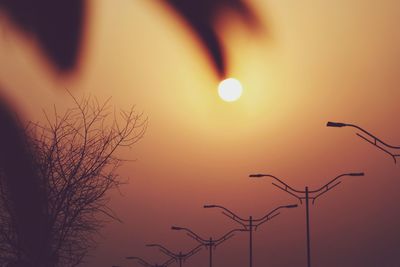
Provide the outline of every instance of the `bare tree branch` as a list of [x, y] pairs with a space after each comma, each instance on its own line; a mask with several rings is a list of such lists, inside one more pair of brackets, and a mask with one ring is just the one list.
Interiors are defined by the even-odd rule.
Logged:
[[[118, 148], [132, 146], [142, 138], [147, 128], [147, 120], [142, 113], [137, 113], [132, 107], [129, 111], [110, 112], [110, 98], [101, 104], [97, 99], [89, 97], [79, 100], [70, 94], [74, 101], [75, 106], [60, 115], [54, 106], [54, 119], [45, 112], [45, 123], [30, 123], [24, 130], [34, 155], [37, 168], [47, 195], [49, 233], [54, 261], [54, 266], [76, 266], [83, 262], [84, 258], [95, 244], [94, 237], [108, 219], [113, 220], [120, 220], [108, 206], [109, 199], [106, 194], [111, 190], [118, 188], [122, 183], [117, 171], [124, 160], [118, 157], [115, 153]], [[0, 178], [0, 265], [12, 262], [17, 262], [22, 257], [15, 232], [14, 225], [13, 212], [7, 197], [7, 188], [2, 184]]]

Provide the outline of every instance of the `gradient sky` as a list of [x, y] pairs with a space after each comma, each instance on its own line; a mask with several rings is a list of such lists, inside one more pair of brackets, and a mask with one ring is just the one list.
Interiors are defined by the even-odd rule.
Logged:
[[[72, 104], [64, 88], [79, 96], [91, 94], [101, 99], [111, 97], [116, 107], [126, 108], [133, 105], [149, 117], [149, 126], [145, 138], [130, 150], [119, 150], [120, 156], [137, 160], [121, 166], [120, 175], [131, 179], [120, 191], [110, 193], [111, 205], [124, 223], [111, 222], [102, 232], [97, 249], [83, 266], [92, 267], [117, 265], [124, 266], [139, 266], [123, 258], [130, 255], [142, 257], [150, 262], [161, 262], [167, 259], [155, 249], [145, 247], [145, 243], [160, 243], [175, 251], [188, 251], [197, 244], [183, 233], [170, 230], [171, 224], [188, 227], [205, 237], [222, 235], [236, 225], [218, 211], [202, 209], [203, 204], [221, 204], [243, 216], [261, 216], [277, 206], [296, 203], [296, 199], [272, 186], [269, 180], [249, 180], [248, 174], [256, 172], [270, 173], [283, 179], [295, 188], [318, 187], [341, 173], [365, 171], [366, 177], [346, 177], [341, 185], [321, 198], [311, 209], [312, 263], [316, 266], [332, 267], [377, 266], [395, 267], [400, 265], [399, 166], [394, 164], [390, 157], [360, 139], [348, 128], [338, 129], [324, 127], [328, 120], [356, 123], [390, 143], [400, 145], [400, 129], [398, 122], [400, 91], [400, 32], [398, 28], [400, 2], [394, 0], [376, 1], [346, 0], [267, 1], [257, 0], [249, 1], [259, 15], [267, 30], [258, 34], [252, 33], [230, 15], [221, 20], [219, 31], [227, 49], [227, 73], [241, 81], [244, 87], [243, 97], [237, 102], [227, 103], [219, 99], [217, 92], [218, 81], [205, 53], [183, 21], [157, 1], [133, 0], [90, 0], [88, 22], [79, 69], [73, 76], [61, 77], [53, 72], [34, 41], [14, 28], [4, 15], [0, 15], [0, 75], [1, 95], [9, 100], [23, 117], [29, 120], [43, 120], [42, 109], [51, 109], [54, 103], [60, 111]], [[254, 234], [254, 266], [306, 266], [305, 215], [304, 205], [296, 209], [284, 211]], [[243, 267], [248, 265], [247, 235], [240, 234], [218, 247], [215, 253], [215, 266]], [[207, 251], [201, 251], [184, 265], [198, 267], [207, 266]]]

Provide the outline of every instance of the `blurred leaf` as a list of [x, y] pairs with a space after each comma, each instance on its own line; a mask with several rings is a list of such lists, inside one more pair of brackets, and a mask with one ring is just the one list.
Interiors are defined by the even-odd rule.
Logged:
[[257, 27], [259, 23], [254, 14], [243, 0], [200, 0], [196, 1], [180, 0], [167, 0], [166, 2], [180, 15], [183, 17], [196, 34], [201, 42], [205, 47], [213, 62], [217, 73], [221, 76], [225, 76], [226, 66], [224, 51], [221, 42], [216, 33], [216, 27], [215, 23], [217, 17], [223, 15], [228, 10], [233, 10], [237, 12], [244, 21], [252, 27]]
[[71, 71], [76, 67], [82, 35], [84, 21], [85, 1], [81, 0], [58, 1], [50, 0], [0, 0], [0, 9], [5, 10], [8, 15], [16, 25], [26, 32], [33, 35], [37, 40], [44, 53], [48, 56], [57, 69], [62, 72]]

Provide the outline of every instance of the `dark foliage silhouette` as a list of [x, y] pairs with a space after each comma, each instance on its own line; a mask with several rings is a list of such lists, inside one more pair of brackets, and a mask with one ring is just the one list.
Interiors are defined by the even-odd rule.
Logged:
[[47, 203], [43, 197], [47, 194], [45, 188], [41, 186], [41, 180], [35, 164], [35, 160], [31, 153], [31, 149], [16, 119], [5, 104], [0, 104], [0, 127], [1, 131], [0, 146], [0, 188], [1, 192], [0, 211], [0, 262], [2, 266], [7, 262], [12, 266], [51, 266], [51, 254], [47, 221]]
[[20, 27], [25, 32], [35, 37], [43, 51], [58, 70], [62, 72], [71, 71], [75, 68], [78, 58], [80, 44], [81, 42], [85, 15], [85, 1], [81, 0], [55, 1], [49, 0], [0, 0], [0, 9], [5, 10], [14, 23]]
[[215, 69], [220, 76], [225, 76], [226, 66], [224, 51], [221, 44], [221, 41], [216, 32], [216, 18], [221, 15], [226, 11], [230, 9], [235, 11], [252, 27], [258, 27], [259, 23], [254, 14], [247, 4], [241, 0], [206, 0], [198, 1], [176, 0], [167, 0], [166, 2], [181, 16], [185, 19], [190, 27], [191, 27], [207, 50], [214, 64]]
[[[47, 0], [0, 0], [0, 9], [4, 9], [14, 22], [17, 25], [26, 32], [36, 37], [43, 51], [59, 71], [64, 72], [73, 70], [76, 66], [85, 22], [86, 1], [82, 0], [56, 1]], [[244, 0], [206, 0], [198, 1], [176, 0], [167, 0], [166, 3], [183, 18], [186, 20], [206, 49], [212, 60], [216, 71], [222, 77], [225, 73], [225, 58], [222, 46], [221, 41], [216, 32], [215, 22], [217, 17], [223, 15], [225, 11], [230, 9], [236, 11], [242, 18], [246, 22], [252, 27], [258, 27], [259, 23], [256, 17]]]
[[[4, 183], [8, 179], [1, 179], [1, 209], [0, 263], [27, 261], [32, 266], [75, 266], [82, 262], [89, 250], [95, 245], [94, 235], [108, 219], [119, 220], [107, 205], [108, 201], [106, 193], [110, 190], [119, 186], [122, 182], [116, 171], [123, 160], [113, 153], [120, 147], [130, 147], [141, 139], [146, 129], [147, 121], [141, 114], [136, 114], [133, 109], [127, 112], [121, 111], [118, 115], [110, 111], [108, 101], [102, 104], [90, 98], [86, 98], [81, 101], [75, 99], [76, 107], [68, 110], [60, 116], [55, 110], [53, 121], [48, 115], [46, 124], [31, 124], [24, 129], [23, 133], [28, 141], [32, 157], [33, 173], [38, 179], [26, 179], [32, 182], [41, 181], [41, 185], [33, 188], [42, 188], [42, 199], [45, 216], [37, 216], [38, 211], [22, 212], [23, 216], [32, 215], [23, 223], [30, 225], [30, 218], [46, 218], [45, 228], [40, 235], [44, 237], [44, 241], [51, 251], [45, 263], [33, 263], [32, 259], [43, 253], [34, 249], [32, 255], [26, 255], [25, 250], [21, 250], [19, 238], [25, 236], [18, 233], [19, 228], [16, 224], [15, 208], [9, 193], [11, 187]], [[29, 228], [28, 234], [34, 234], [39, 235], [38, 227]], [[24, 190], [24, 184], [18, 184], [17, 190]], [[24, 202], [25, 209], [30, 209], [30, 203]], [[26, 198], [28, 202], [36, 197]]]

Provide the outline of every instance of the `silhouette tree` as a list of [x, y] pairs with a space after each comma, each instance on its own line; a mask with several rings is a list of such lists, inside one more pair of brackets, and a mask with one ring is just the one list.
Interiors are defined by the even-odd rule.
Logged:
[[[13, 205], [9, 192], [9, 186], [0, 179], [1, 200], [0, 209], [0, 265], [16, 262], [15, 266], [75, 266], [82, 263], [89, 250], [96, 244], [94, 236], [108, 219], [119, 220], [108, 205], [107, 191], [116, 188], [123, 182], [117, 172], [118, 167], [125, 161], [114, 153], [117, 149], [123, 147], [131, 147], [143, 137], [147, 124], [147, 119], [141, 114], [136, 113], [133, 108], [128, 111], [112, 112], [109, 102], [99, 103], [96, 99], [86, 98], [80, 101], [74, 98], [76, 106], [60, 115], [54, 109], [54, 119], [46, 114], [46, 124], [31, 123], [23, 130], [28, 149], [31, 153], [35, 172], [39, 178], [43, 192], [47, 218], [46, 227], [44, 231], [45, 240], [50, 246], [51, 252], [46, 254], [42, 251], [35, 251], [33, 255], [47, 255], [47, 259], [41, 261], [39, 265], [21, 246], [20, 238]], [[29, 203], [24, 204], [29, 208]]]

